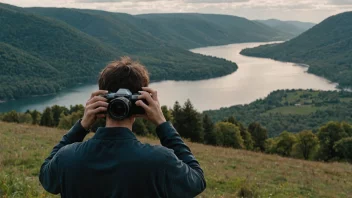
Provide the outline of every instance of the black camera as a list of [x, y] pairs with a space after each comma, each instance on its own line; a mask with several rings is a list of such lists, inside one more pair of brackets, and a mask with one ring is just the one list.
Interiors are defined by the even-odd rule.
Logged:
[[[111, 118], [115, 119], [116, 120], [122, 120], [129, 117], [133, 115], [141, 114], [145, 114], [145, 110], [141, 107], [138, 106], [134, 103], [138, 100], [139, 93], [133, 94], [132, 94], [130, 90], [126, 89], [120, 89], [115, 93], [110, 93], [103, 96], [104, 97], [108, 100], [107, 102], [109, 103], [107, 111]], [[148, 104], [145, 100], [141, 100], [146, 104]]]

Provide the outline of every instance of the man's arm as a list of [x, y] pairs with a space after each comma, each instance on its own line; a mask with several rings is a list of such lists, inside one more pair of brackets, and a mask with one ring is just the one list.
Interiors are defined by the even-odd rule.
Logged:
[[108, 105], [108, 103], [106, 103], [106, 99], [100, 96], [101, 95], [108, 93], [106, 90], [99, 90], [93, 93], [92, 93], [90, 98], [87, 102], [82, 120], [78, 121], [62, 139], [59, 144], [54, 147], [51, 153], [47, 159], [46, 158], [41, 168], [39, 178], [40, 182], [47, 191], [51, 193], [56, 194], [60, 193], [60, 180], [59, 161], [60, 149], [67, 145], [77, 142], [82, 142], [84, 138], [87, 134], [89, 129], [93, 125], [97, 118], [105, 117], [105, 114], [99, 114], [102, 112], [106, 112]]
[[86, 135], [87, 135], [87, 131], [83, 128], [80, 122], [79, 120], [69, 131], [68, 133], [64, 135], [60, 142], [54, 147], [51, 153], [48, 158], [47, 157], [41, 167], [40, 172], [39, 179], [44, 189], [51, 193], [56, 194], [60, 193], [60, 173], [58, 164], [59, 162], [59, 153], [60, 149], [67, 145], [77, 142], [82, 142]]
[[139, 99], [147, 99], [148, 105], [141, 100], [136, 101], [136, 106], [141, 106], [145, 111], [145, 115], [138, 115], [149, 120], [158, 126], [157, 129], [157, 133], [163, 146], [173, 150], [175, 153], [169, 152], [166, 157], [164, 170], [165, 177], [162, 184], [160, 184], [167, 195], [167, 197], [193, 197], [201, 193], [205, 189], [206, 185], [203, 172], [199, 164], [189, 149], [182, 140], [180, 136], [171, 124], [166, 121], [159, 104], [157, 91], [147, 87], [143, 87]]
[[165, 122], [157, 127], [157, 133], [162, 145], [174, 151], [174, 155], [169, 155], [166, 161], [165, 174], [166, 175], [165, 182], [165, 186], [167, 197], [194, 197], [202, 192], [206, 187], [206, 182], [204, 178], [204, 174], [202, 169], [201, 169], [200, 165], [191, 152], [189, 148], [183, 141], [180, 136], [175, 129], [169, 122]]

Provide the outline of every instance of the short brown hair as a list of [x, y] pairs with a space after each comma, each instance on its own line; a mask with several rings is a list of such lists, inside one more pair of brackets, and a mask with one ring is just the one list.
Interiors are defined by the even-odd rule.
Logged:
[[136, 61], [134, 61], [129, 57], [120, 57], [120, 60], [114, 61], [108, 64], [103, 70], [100, 74], [99, 81], [99, 90], [107, 90], [110, 92], [117, 92], [120, 88], [124, 88], [128, 89], [133, 93], [140, 91], [142, 87], [147, 87], [149, 83], [149, 74], [147, 70], [143, 65]]

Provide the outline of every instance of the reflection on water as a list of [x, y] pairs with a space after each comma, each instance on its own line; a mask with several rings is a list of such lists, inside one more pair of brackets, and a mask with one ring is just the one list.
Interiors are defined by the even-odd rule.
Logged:
[[[165, 81], [157, 83], [153, 83], [149, 86], [157, 90], [161, 104], [172, 107], [176, 100], [182, 103], [189, 98], [198, 110], [219, 109], [217, 108], [226, 107], [238, 104], [245, 104], [266, 96], [271, 92], [278, 89], [296, 89], [300, 88], [305, 89], [335, 90], [336, 84], [331, 83], [325, 79], [307, 73], [307, 67], [299, 66], [295, 64], [276, 61], [268, 59], [248, 57], [238, 54], [242, 49], [257, 46], [266, 43], [245, 43], [241, 44], [236, 44], [221, 46], [202, 48], [192, 50], [193, 52], [208, 55], [224, 58], [237, 63], [239, 67], [237, 71], [229, 75], [222, 77], [213, 79], [197, 81]], [[56, 95], [52, 96], [36, 97], [7, 102], [0, 104], [0, 111], [4, 112], [13, 109], [20, 111], [31, 109], [43, 110], [46, 106], [50, 106], [55, 104], [67, 106], [75, 104], [84, 104], [89, 97], [91, 92], [97, 89], [97, 85], [86, 85], [75, 88], [68, 89]]]

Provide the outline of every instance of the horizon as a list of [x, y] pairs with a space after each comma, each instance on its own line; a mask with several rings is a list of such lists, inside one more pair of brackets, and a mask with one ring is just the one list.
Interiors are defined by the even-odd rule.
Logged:
[[311, 0], [299, 0], [293, 3], [279, 0], [219, 0], [192, 0], [61, 0], [55, 1], [43, 0], [39, 1], [35, 0], [21, 0], [14, 2], [10, 0], [0, 0], [0, 3], [3, 3], [25, 8], [30, 7], [46, 7], [65, 8], [84, 9], [99, 10], [118, 13], [125, 13], [133, 15], [146, 14], [166, 14], [173, 13], [177, 14], [184, 13], [213, 14], [231, 15], [245, 18], [251, 20], [264, 20], [275, 19], [285, 21], [296, 21], [318, 23], [329, 17], [343, 12], [352, 11], [352, 0], [327, 0], [323, 1]]

